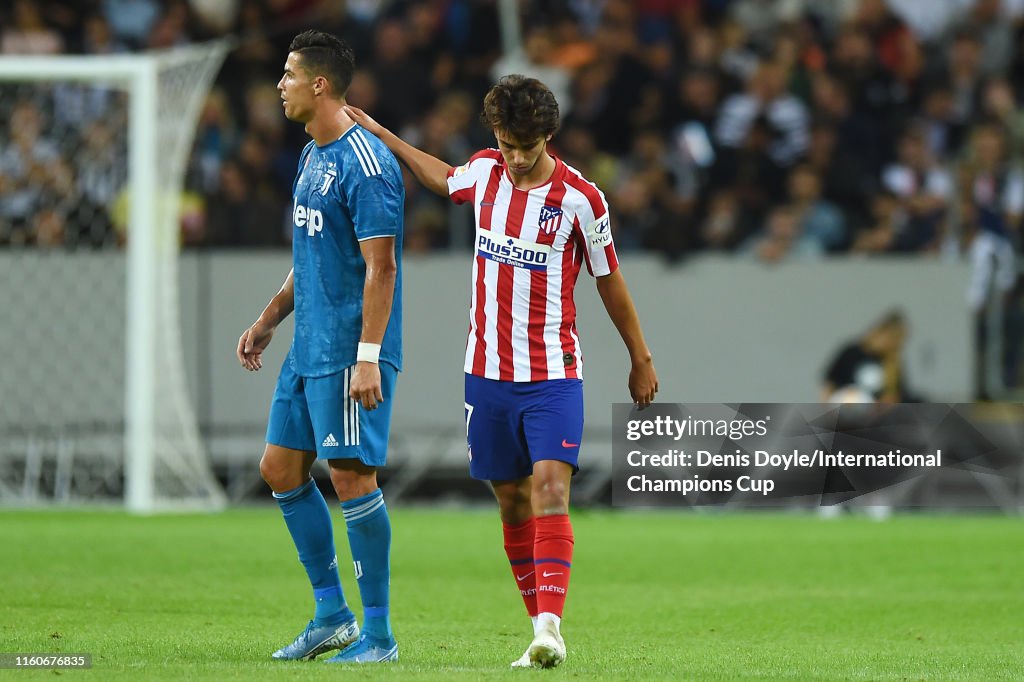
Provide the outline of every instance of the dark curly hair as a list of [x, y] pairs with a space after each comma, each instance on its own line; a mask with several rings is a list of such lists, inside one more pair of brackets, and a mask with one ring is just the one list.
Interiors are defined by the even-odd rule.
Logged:
[[558, 103], [550, 89], [539, 80], [516, 74], [502, 77], [485, 95], [481, 121], [487, 128], [501, 131], [520, 141], [531, 141], [554, 134], [559, 128], [560, 120]]
[[349, 88], [355, 68], [354, 52], [348, 44], [335, 36], [321, 31], [307, 30], [295, 36], [289, 47], [289, 51], [301, 54], [301, 66], [312, 76], [324, 75], [331, 84], [336, 97], [343, 97]]

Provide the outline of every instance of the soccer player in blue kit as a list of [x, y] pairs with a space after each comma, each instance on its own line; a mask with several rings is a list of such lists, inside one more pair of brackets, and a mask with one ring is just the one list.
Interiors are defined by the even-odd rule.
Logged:
[[[280, 290], [238, 342], [237, 358], [250, 372], [262, 368], [262, 355], [280, 321], [295, 310], [295, 335], [273, 397], [260, 471], [279, 505], [313, 589], [315, 616], [293, 642], [272, 654], [275, 659], [309, 660], [329, 650], [342, 649], [327, 662], [371, 663], [398, 660], [398, 651], [389, 620], [390, 522], [375, 472], [385, 462], [392, 402], [401, 361], [401, 264], [404, 188], [397, 160], [382, 142], [353, 121], [342, 109], [354, 69], [353, 51], [337, 37], [317, 31], [306, 31], [293, 39], [279, 86], [286, 118], [303, 123], [311, 139], [302, 152], [293, 188], [293, 267]], [[341, 503], [364, 612], [362, 630], [346, 602], [339, 577], [329, 507], [309, 474], [317, 456], [328, 461], [332, 484]]]

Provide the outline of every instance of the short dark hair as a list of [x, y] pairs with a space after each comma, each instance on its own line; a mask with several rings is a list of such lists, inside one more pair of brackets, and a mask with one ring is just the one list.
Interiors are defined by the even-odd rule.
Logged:
[[489, 128], [502, 131], [522, 142], [530, 141], [553, 134], [558, 130], [560, 123], [558, 103], [550, 89], [538, 80], [520, 75], [503, 76], [485, 95], [481, 122]]
[[307, 30], [294, 37], [288, 51], [300, 54], [302, 67], [312, 75], [324, 75], [331, 84], [337, 97], [343, 97], [347, 91], [352, 80], [355, 67], [354, 52], [348, 44], [333, 35], [318, 30]]

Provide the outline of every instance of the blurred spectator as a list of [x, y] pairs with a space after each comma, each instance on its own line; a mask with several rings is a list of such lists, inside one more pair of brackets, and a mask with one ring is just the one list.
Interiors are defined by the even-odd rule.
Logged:
[[805, 164], [794, 168], [789, 177], [789, 186], [788, 190], [790, 203], [796, 215], [799, 226], [799, 232], [802, 236], [816, 240], [823, 251], [837, 251], [846, 245], [847, 239], [843, 216], [837, 208], [822, 197], [821, 180], [811, 166]]
[[384, 86], [378, 88], [377, 108], [373, 114], [381, 124], [394, 130], [399, 130], [415, 116], [429, 108], [433, 99], [433, 93], [430, 87], [430, 72], [427, 66], [413, 57], [409, 33], [403, 22], [393, 19], [387, 19], [376, 28], [374, 53], [370, 68], [375, 81]]
[[[113, 244], [114, 238], [108, 208], [116, 199], [116, 194], [99, 201], [84, 192], [81, 179], [75, 177], [75, 170], [69, 162], [62, 160], [51, 167], [44, 186], [47, 197], [45, 206], [34, 217], [37, 244], [42, 239], [50, 246], [85, 247], [99, 247]], [[54, 228], [58, 223], [61, 227], [59, 239]], [[47, 224], [40, 223], [44, 219], [49, 220]], [[123, 182], [114, 189], [123, 187]]]
[[917, 251], [937, 246], [937, 242], [954, 190], [952, 178], [934, 159], [927, 147], [922, 132], [916, 129], [912, 129], [902, 135], [899, 142], [897, 160], [887, 166], [882, 173], [882, 186], [900, 200], [900, 207], [906, 217], [904, 228], [890, 245], [890, 249], [896, 251]]
[[[1024, 209], [1024, 173], [1010, 163], [1004, 130], [996, 124], [989, 123], [976, 126], [971, 136], [969, 155], [961, 170], [960, 182], [963, 225], [972, 271], [967, 294], [968, 303], [976, 319], [978, 358], [976, 364], [977, 397], [986, 399], [1002, 388], [1014, 388], [1017, 384], [1017, 364], [1020, 351], [1019, 344], [1014, 342], [1019, 333], [1019, 321], [1013, 313], [1017, 303], [1013, 300], [1018, 277], [1014, 244], [1020, 241], [1020, 224]], [[988, 374], [983, 358], [994, 341], [989, 338], [986, 309], [990, 304], [1002, 320], [1001, 329], [1003, 336], [999, 341], [1002, 353], [1000, 360], [1001, 377], [997, 379]]]
[[907, 41], [914, 42], [914, 36], [900, 17], [890, 9], [885, 0], [860, 0], [851, 23], [869, 39], [879, 65], [890, 73], [895, 74], [902, 66], [907, 54], [906, 45]]
[[572, 110], [572, 100], [570, 94], [570, 72], [564, 67], [554, 63], [552, 57], [554, 45], [552, 32], [545, 27], [533, 27], [526, 32], [523, 50], [498, 58], [491, 70], [491, 78], [496, 81], [505, 75], [520, 74], [537, 79], [546, 84], [555, 96], [561, 115], [565, 116]]
[[52, 173], [52, 167], [60, 161], [58, 148], [52, 141], [42, 136], [44, 125], [42, 113], [34, 103], [23, 99], [14, 105], [8, 122], [7, 143], [0, 153], [0, 243], [21, 244], [27, 242], [32, 217], [39, 206], [48, 175]]
[[953, 93], [948, 85], [940, 83], [930, 87], [925, 96], [921, 113], [920, 124], [930, 152], [941, 158], [947, 158], [960, 148], [966, 126], [958, 117], [954, 107]]
[[729, 243], [739, 244], [760, 228], [768, 208], [784, 194], [786, 177], [780, 166], [774, 161], [769, 151], [773, 136], [771, 127], [763, 117], [758, 117], [750, 127], [741, 147], [737, 149], [723, 148], [710, 172], [710, 187], [713, 192], [727, 190], [738, 204], [738, 215], [734, 238]]
[[430, 66], [430, 86], [436, 93], [444, 92], [454, 87], [457, 73], [457, 63], [444, 39], [441, 29], [443, 22], [443, 4], [431, 2], [421, 2], [409, 6], [406, 22], [410, 45], [410, 51], [415, 61]]
[[[597, 57], [596, 47], [592, 40], [584, 37], [584, 24], [575, 20], [570, 14], [566, 14], [552, 24], [553, 44], [553, 50], [551, 56], [551, 64], [565, 68], [571, 72], [575, 72], [581, 67], [594, 61]], [[587, 29], [588, 34], [593, 32]], [[600, 4], [594, 1], [594, 5]]]
[[[258, 192], [247, 170], [238, 160], [230, 159], [221, 164], [219, 188], [207, 201], [205, 221], [205, 244], [211, 246], [249, 246], [256, 247], [279, 246], [285, 245], [286, 213], [273, 198]], [[196, 239], [202, 240], [201, 232]]]
[[1017, 106], [1013, 89], [1009, 81], [1004, 78], [993, 78], [985, 86], [983, 93], [982, 109], [985, 114], [993, 120], [998, 121], [1007, 133], [1008, 139], [1008, 154], [1013, 161], [1019, 163], [1024, 157], [1024, 110]]
[[[664, 129], [675, 131], [674, 137], [678, 138], [684, 129], [694, 130], [694, 123], [699, 127], [701, 136], [705, 139], [708, 146], [713, 145], [712, 134], [720, 97], [719, 82], [714, 71], [702, 68], [694, 68], [688, 70], [680, 76], [676, 82], [676, 90], [673, 97], [667, 98], [664, 115], [667, 124]], [[691, 150], [689, 155], [696, 160], [706, 155]], [[699, 165], [710, 165], [712, 158], [707, 162]]]
[[890, 146], [886, 142], [887, 133], [879, 128], [876, 119], [870, 114], [854, 108], [850, 94], [838, 79], [824, 72], [815, 76], [812, 85], [812, 100], [821, 123], [833, 128], [836, 136], [834, 154], [842, 158], [849, 158], [854, 167], [873, 176], [889, 153]]
[[634, 140], [632, 152], [620, 168], [623, 176], [613, 194], [611, 204], [619, 209], [619, 234], [624, 248], [636, 247], [659, 251], [674, 260], [694, 247], [690, 216], [695, 197], [693, 176], [683, 159], [663, 145], [661, 136], [657, 131], [649, 130], [638, 134]]
[[889, 7], [896, 14], [910, 27], [916, 37], [924, 43], [937, 43], [947, 32], [948, 28], [953, 22], [956, 15], [964, 5], [964, 0], [960, 0], [937, 2], [933, 0], [886, 0]]
[[39, 55], [58, 54], [64, 50], [64, 41], [59, 33], [45, 24], [37, 3], [30, 0], [14, 0], [12, 25], [4, 29], [0, 35], [0, 54], [28, 54]]
[[736, 24], [742, 28], [751, 41], [765, 49], [773, 42], [775, 33], [785, 19], [785, 15], [778, 8], [773, 0], [736, 0], [730, 4], [730, 17]]
[[295, 170], [298, 159], [287, 168], [283, 160], [279, 163], [280, 169], [275, 169], [273, 152], [265, 137], [255, 132], [247, 132], [238, 146], [237, 160], [246, 170], [253, 191], [258, 195], [264, 197], [273, 197], [284, 212], [291, 197], [285, 194], [294, 178]]
[[122, 53], [126, 51], [128, 46], [116, 39], [109, 24], [101, 14], [91, 14], [86, 17], [83, 26], [82, 51], [87, 54], [101, 55]]
[[866, 169], [859, 155], [841, 152], [838, 147], [839, 142], [838, 127], [831, 123], [822, 121], [815, 124], [812, 128], [806, 163], [822, 183], [822, 197], [834, 205], [842, 212], [844, 221], [848, 226], [864, 217], [866, 199], [875, 188], [874, 179]]
[[968, 27], [979, 39], [980, 51], [980, 66], [983, 73], [990, 74], [1001, 72], [1008, 67], [1013, 56], [1014, 46], [1014, 25], [1001, 14], [1001, 0], [973, 0], [957, 23]]
[[271, 22], [269, 11], [260, 0], [243, 0], [234, 27], [234, 33], [240, 37], [240, 43], [228, 58], [228, 68], [233, 72], [251, 79], [279, 72], [282, 62], [277, 48], [269, 38], [266, 28]]
[[982, 48], [977, 34], [969, 28], [960, 28], [955, 35], [949, 50], [946, 68], [946, 79], [949, 84], [952, 96], [952, 110], [953, 120], [962, 125], [968, 124], [973, 117], [978, 106], [983, 74], [982, 67]]
[[66, 234], [65, 217], [55, 209], [48, 208], [39, 212], [35, 218], [35, 237], [34, 242], [36, 246], [45, 249], [65, 246]]
[[240, 0], [189, 0], [189, 5], [200, 24], [208, 34], [222, 34], [227, 32], [235, 25], [240, 7]]
[[[876, 145], [887, 148], [892, 146], [892, 138], [886, 132], [900, 123], [901, 108], [908, 104], [909, 95], [905, 88], [898, 84], [892, 73], [881, 62], [870, 34], [856, 23], [843, 28], [836, 38], [829, 60], [828, 68], [849, 98], [850, 113], [862, 119], [872, 129]], [[883, 158], [880, 154], [876, 160]]]
[[[1017, 387], [1019, 376], [1020, 338], [1022, 321], [1015, 311], [1019, 308], [1018, 273], [1014, 246], [1020, 244], [1020, 227], [1024, 209], [1024, 173], [1010, 162], [1004, 130], [996, 123], [979, 124], [972, 132], [968, 157], [961, 169], [960, 181], [963, 227], [973, 268], [967, 294], [968, 305], [976, 317], [976, 394], [979, 399], [989, 399], [997, 390]], [[998, 362], [1001, 376], [995, 377], [988, 372], [985, 357], [995, 342], [1002, 352]], [[1000, 318], [999, 330], [1003, 337], [997, 340], [991, 338], [989, 321], [993, 312]]]
[[851, 247], [853, 253], [869, 255], [889, 253], [895, 250], [895, 245], [899, 236], [904, 232], [907, 221], [898, 196], [884, 189], [873, 196], [871, 202], [871, 222], [858, 232]]
[[760, 233], [749, 240], [742, 249], [749, 255], [767, 264], [774, 264], [787, 260], [810, 260], [820, 258], [824, 252], [819, 240], [801, 232], [799, 211], [792, 206], [780, 206], [773, 209], [768, 215], [765, 226]]
[[590, 130], [594, 136], [595, 141], [602, 150], [611, 151], [605, 141], [616, 135], [615, 124], [607, 113], [612, 94], [610, 83], [611, 73], [609, 65], [596, 61], [580, 69], [573, 83], [572, 97], [574, 104], [572, 113], [563, 119], [563, 126], [577, 126]]
[[700, 228], [700, 236], [706, 247], [715, 250], [731, 250], [739, 244], [741, 237], [739, 226], [740, 222], [739, 203], [730, 191], [723, 190], [711, 197], [706, 217]]
[[79, 193], [94, 206], [107, 206], [112, 204], [127, 181], [127, 150], [117, 143], [113, 129], [105, 121], [96, 121], [88, 126], [83, 133], [82, 146], [75, 155], [77, 182]]
[[619, 174], [619, 162], [616, 157], [598, 149], [592, 133], [587, 128], [577, 125], [570, 125], [562, 128], [558, 134], [557, 145], [565, 162], [579, 170], [583, 176], [588, 178], [601, 189], [610, 190]]
[[147, 45], [151, 31], [161, 15], [161, 3], [157, 0], [103, 0], [104, 15], [116, 38], [121, 41], [136, 49]]
[[406, 253], [428, 253], [448, 246], [450, 241], [449, 237], [450, 225], [448, 215], [443, 206], [435, 202], [421, 202], [411, 206], [407, 204], [405, 224], [405, 239], [403, 248]]
[[1014, 243], [1019, 241], [1020, 220], [1024, 212], [1024, 173], [1009, 163], [1004, 132], [997, 124], [981, 124], [973, 131], [968, 158], [961, 169], [960, 184], [964, 234], [968, 244], [973, 268], [968, 294], [968, 303], [973, 311], [980, 312], [989, 296], [989, 281], [1001, 295], [1010, 292], [1016, 283], [1017, 275]]
[[233, 154], [238, 144], [238, 131], [225, 93], [220, 88], [214, 88], [208, 95], [200, 116], [196, 133], [196, 146], [194, 155], [199, 166], [200, 183], [205, 192], [212, 193], [218, 189], [221, 165], [226, 158]]
[[762, 65], [748, 81], [745, 92], [733, 95], [724, 101], [716, 126], [715, 135], [719, 143], [725, 147], [739, 148], [747, 137], [755, 121], [762, 117], [770, 139], [769, 153], [774, 162], [783, 167], [791, 166], [807, 150], [809, 123], [807, 112], [802, 102], [785, 91], [786, 73], [776, 64], [769, 63]]
[[188, 30], [189, 16], [188, 6], [184, 0], [169, 0], [162, 14], [150, 31], [147, 46], [151, 49], [165, 49], [190, 43], [190, 39]]
[[[16, 54], [74, 52], [101, 54], [179, 45], [231, 31], [238, 39], [201, 112], [188, 175], [182, 221], [186, 244], [247, 243], [248, 231], [215, 232], [201, 210], [204, 199], [212, 216], [230, 200], [220, 182], [242, 183], [274, 219], [287, 213], [288, 191], [306, 134], [284, 120], [275, 86], [289, 39], [300, 27], [317, 26], [347, 38], [356, 52], [358, 66], [347, 98], [449, 161], [462, 163], [471, 149], [495, 143], [478, 122], [479, 102], [495, 76], [512, 71], [534, 73], [554, 89], [563, 113], [563, 125], [551, 149], [595, 180], [610, 197], [622, 245], [678, 257], [698, 248], [734, 251], [757, 240], [766, 260], [848, 250], [858, 253], [929, 252], [943, 236], [962, 235], [976, 261], [997, 262], [998, 291], [1007, 290], [1019, 212], [1017, 163], [1024, 159], [1024, 45], [1023, 0], [533, 0], [523, 3], [524, 45], [502, 57], [497, 5], [493, 0], [93, 0], [12, 0], [0, 6], [0, 51]], [[110, 244], [110, 216], [125, 177], [127, 96], [105, 85], [61, 82], [25, 97], [22, 86], [0, 85], [0, 113], [8, 123], [0, 136], [0, 243]], [[466, 247], [470, 214], [410, 188], [407, 209], [411, 251]], [[32, 120], [21, 133], [10, 124]]]

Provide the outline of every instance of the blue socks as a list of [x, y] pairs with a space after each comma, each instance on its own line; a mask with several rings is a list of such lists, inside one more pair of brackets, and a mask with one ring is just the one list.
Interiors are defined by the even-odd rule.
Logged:
[[372, 639], [389, 643], [394, 641], [389, 618], [389, 600], [391, 527], [381, 490], [377, 489], [372, 493], [342, 503], [351, 551], [355, 566], [355, 572], [364, 608], [364, 621], [361, 632]]
[[327, 503], [311, 478], [300, 487], [284, 493], [273, 493], [274, 497], [281, 509], [287, 526], [298, 552], [299, 559], [305, 568], [310, 582], [313, 588], [316, 605], [315, 620], [318, 625], [332, 625], [352, 620], [354, 616], [345, 601], [338, 573], [331, 518]]
[[[282, 511], [287, 526], [313, 589], [316, 605], [315, 620], [318, 625], [333, 625], [352, 620], [354, 616], [346, 603], [339, 578], [329, 507], [311, 478], [305, 484], [291, 491], [272, 494]], [[357, 580], [364, 607], [363, 633], [375, 640], [392, 643], [393, 639], [389, 616], [389, 599], [391, 527], [381, 490], [377, 489], [370, 494], [342, 503]]]

